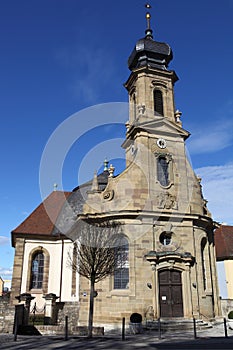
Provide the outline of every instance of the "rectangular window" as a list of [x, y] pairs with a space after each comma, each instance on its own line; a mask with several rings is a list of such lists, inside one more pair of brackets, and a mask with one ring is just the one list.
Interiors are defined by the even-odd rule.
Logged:
[[169, 185], [169, 177], [168, 164], [167, 160], [165, 156], [161, 156], [158, 158], [157, 167], [158, 181], [159, 181], [161, 185], [165, 187]]
[[127, 268], [120, 268], [115, 270], [114, 279], [114, 289], [127, 289], [129, 288], [128, 283], [129, 285], [129, 269]]
[[159, 115], [163, 116], [164, 115], [163, 106], [163, 99], [162, 92], [159, 90], [155, 89], [154, 92], [154, 111], [155, 115]]

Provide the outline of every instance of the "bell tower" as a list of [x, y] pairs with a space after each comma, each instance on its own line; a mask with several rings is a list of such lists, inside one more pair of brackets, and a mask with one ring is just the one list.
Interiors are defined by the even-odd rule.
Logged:
[[[126, 151], [126, 164], [127, 166], [134, 161], [133, 155], [133, 151], [140, 143], [144, 143], [143, 138], [139, 138], [139, 134], [142, 129], [148, 132], [147, 136], [154, 139], [158, 151], [166, 148], [165, 144], [169, 143], [174, 152], [177, 148], [177, 137], [182, 144], [178, 146], [183, 149], [183, 153], [185, 153], [184, 147], [184, 142], [189, 136], [189, 132], [182, 128], [182, 123], [180, 118], [182, 113], [175, 108], [174, 93], [174, 86], [178, 79], [174, 70], [169, 70], [169, 64], [174, 56], [171, 47], [166, 43], [153, 40], [153, 33], [150, 22], [151, 18], [150, 12], [146, 12], [146, 16], [147, 26], [145, 32], [145, 36], [137, 41], [135, 46], [128, 59], [128, 67], [131, 72], [128, 79], [124, 85], [128, 92], [129, 102], [129, 119], [126, 125], [127, 130], [126, 139], [122, 146]], [[150, 9], [150, 5], [145, 6]]]
[[176, 122], [174, 99], [174, 85], [178, 78], [175, 72], [168, 69], [168, 66], [173, 57], [172, 48], [167, 44], [153, 40], [153, 33], [150, 24], [151, 15], [148, 11], [146, 14], [147, 23], [147, 27], [145, 31], [145, 37], [137, 41], [137, 42], [128, 60], [128, 66], [131, 72], [130, 76], [125, 84], [126, 89], [128, 90], [130, 107], [130, 116], [129, 123], [131, 124], [140, 123], [144, 121], [152, 120], [156, 117], [164, 117], [175, 124]]
[[[150, 22], [152, 16], [148, 11], [146, 15], [147, 25], [144, 38], [138, 40], [128, 60], [129, 77], [125, 84], [129, 98], [129, 119], [126, 125], [126, 138], [122, 146], [126, 153], [126, 162], [128, 177], [138, 182], [135, 186], [135, 193], [139, 193], [135, 203], [142, 201], [143, 194], [147, 193], [148, 199], [141, 212], [143, 226], [152, 219], [153, 224], [151, 235], [152, 249], [145, 255], [147, 262], [151, 263], [153, 279], [153, 308], [155, 317], [180, 317], [189, 318], [204, 315], [208, 318], [213, 318], [219, 314], [219, 310], [214, 247], [214, 237], [213, 232], [216, 227], [206, 206], [207, 201], [203, 197], [200, 181], [193, 170], [188, 157], [185, 142], [191, 134], [182, 127], [181, 112], [176, 110], [174, 98], [174, 86], [178, 79], [175, 71], [169, 69], [169, 64], [173, 57], [172, 49], [168, 44], [154, 40]], [[147, 183], [143, 183], [141, 174], [145, 175]], [[135, 170], [133, 178], [130, 173], [137, 167], [140, 171]], [[145, 5], [149, 10], [151, 5]], [[142, 275], [146, 272], [144, 268]]]

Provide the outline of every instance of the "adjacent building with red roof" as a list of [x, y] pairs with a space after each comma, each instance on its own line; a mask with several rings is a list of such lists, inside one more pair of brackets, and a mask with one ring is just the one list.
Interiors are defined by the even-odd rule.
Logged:
[[233, 301], [233, 226], [223, 224], [215, 230], [215, 239], [216, 255], [218, 275], [220, 297], [223, 299], [228, 299]]

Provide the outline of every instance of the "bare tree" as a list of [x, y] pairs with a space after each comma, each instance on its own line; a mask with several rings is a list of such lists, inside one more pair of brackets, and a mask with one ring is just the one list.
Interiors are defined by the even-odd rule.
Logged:
[[128, 257], [122, 256], [122, 245], [121, 247], [122, 235], [120, 232], [120, 224], [112, 221], [96, 222], [89, 222], [80, 220], [76, 233], [77, 238], [75, 244], [75, 254], [69, 254], [68, 259], [68, 266], [72, 267], [72, 269], [89, 280], [90, 282], [89, 316], [88, 325], [88, 337], [92, 337], [94, 308], [95, 284], [98, 282], [113, 274], [116, 268], [119, 268]]

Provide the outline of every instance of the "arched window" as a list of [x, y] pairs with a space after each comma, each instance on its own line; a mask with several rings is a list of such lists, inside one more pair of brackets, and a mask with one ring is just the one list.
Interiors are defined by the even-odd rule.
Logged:
[[117, 267], [115, 270], [114, 275], [114, 289], [128, 289], [129, 287], [129, 246], [127, 238], [126, 238], [122, 236], [122, 237], [119, 238], [118, 243], [118, 247], [116, 251]]
[[207, 244], [206, 238], [203, 238], [201, 242], [201, 253], [202, 267], [202, 271], [203, 283], [203, 287], [205, 291], [206, 288], [206, 267], [205, 254], [206, 242]]
[[157, 171], [158, 181], [159, 181], [161, 185], [165, 187], [169, 185], [169, 165], [168, 161], [165, 156], [161, 155], [163, 156], [159, 156], [157, 162]]
[[155, 115], [159, 115], [163, 116], [164, 115], [163, 106], [163, 96], [161, 90], [155, 89], [154, 92], [154, 113]]
[[30, 289], [42, 289], [43, 283], [44, 265], [44, 255], [42, 251], [36, 251], [32, 257], [31, 270], [31, 278]]

